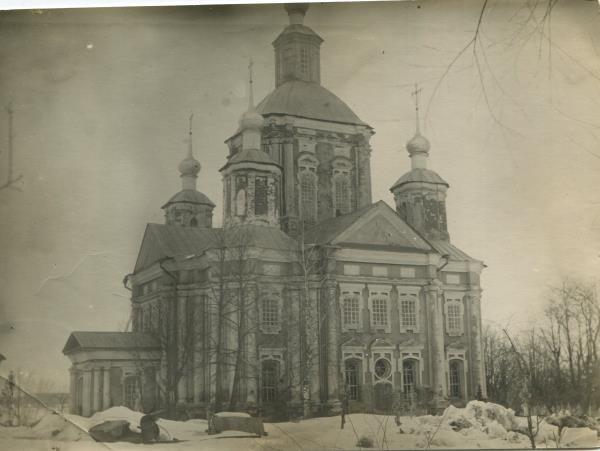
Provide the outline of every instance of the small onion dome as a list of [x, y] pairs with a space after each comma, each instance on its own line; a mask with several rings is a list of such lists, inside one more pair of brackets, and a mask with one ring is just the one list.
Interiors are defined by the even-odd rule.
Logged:
[[411, 140], [407, 142], [406, 147], [410, 155], [419, 153], [423, 153], [427, 154], [430, 149], [430, 144], [428, 140], [418, 132], [417, 132]]
[[263, 116], [254, 109], [251, 109], [243, 114], [240, 120], [240, 130], [260, 130], [264, 124], [264, 120]]
[[198, 173], [199, 173], [201, 169], [201, 165], [199, 161], [198, 161], [190, 154], [179, 164], [178, 168], [182, 176], [187, 176], [196, 177]]

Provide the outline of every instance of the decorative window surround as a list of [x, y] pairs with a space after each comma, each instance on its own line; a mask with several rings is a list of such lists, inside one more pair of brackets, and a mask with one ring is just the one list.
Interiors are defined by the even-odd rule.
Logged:
[[464, 334], [464, 306], [463, 301], [464, 293], [445, 293], [444, 312], [446, 321], [446, 332], [451, 336], [459, 336]]
[[298, 159], [298, 173], [300, 204], [301, 218], [308, 224], [312, 224], [316, 222], [317, 218], [317, 201], [318, 189], [317, 184], [318, 182], [316, 173], [317, 171], [318, 161], [315, 156], [304, 152]]
[[351, 194], [351, 189], [350, 172], [352, 168], [352, 164], [347, 159], [338, 157], [333, 160], [332, 183], [332, 194], [334, 214], [336, 216], [346, 214], [350, 212], [352, 203]]
[[260, 330], [266, 334], [278, 334], [281, 330], [282, 308], [281, 293], [277, 291], [269, 291], [265, 292], [261, 292], [259, 300]]
[[[421, 288], [417, 287], [396, 286], [398, 294], [398, 303], [400, 332], [403, 333], [418, 333], [420, 330], [420, 302], [419, 295]], [[408, 321], [405, 315], [412, 316], [415, 321]]]
[[354, 284], [340, 283], [340, 299], [342, 330], [347, 331], [353, 330], [359, 332], [362, 328], [362, 315], [363, 305], [362, 292], [364, 288], [364, 284]]
[[370, 326], [373, 331], [382, 330], [386, 333], [391, 333], [391, 298], [390, 293], [392, 289], [392, 285], [378, 285], [368, 284], [369, 294], [369, 298], [368, 302], [370, 313]]

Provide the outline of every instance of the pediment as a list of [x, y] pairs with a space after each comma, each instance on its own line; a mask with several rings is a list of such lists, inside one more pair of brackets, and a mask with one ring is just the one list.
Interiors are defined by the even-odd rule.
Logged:
[[334, 239], [334, 244], [341, 244], [356, 245], [361, 247], [370, 246], [377, 248], [388, 248], [427, 251], [431, 249], [430, 245], [411, 228], [388, 206], [382, 202], [375, 208], [369, 211]]

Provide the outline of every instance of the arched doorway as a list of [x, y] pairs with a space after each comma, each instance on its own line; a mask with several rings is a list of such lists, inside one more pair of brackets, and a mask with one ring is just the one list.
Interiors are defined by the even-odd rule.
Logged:
[[449, 361], [449, 394], [451, 398], [456, 399], [462, 399], [464, 391], [463, 386], [463, 364], [462, 360], [455, 359]]
[[361, 361], [355, 358], [346, 360], [344, 364], [344, 368], [345, 384], [348, 395], [348, 400], [361, 400], [361, 388], [362, 382], [361, 378], [362, 366]]
[[382, 413], [390, 414], [392, 412], [393, 400], [393, 387], [391, 383], [387, 382], [379, 382], [374, 385], [374, 408], [377, 412]]

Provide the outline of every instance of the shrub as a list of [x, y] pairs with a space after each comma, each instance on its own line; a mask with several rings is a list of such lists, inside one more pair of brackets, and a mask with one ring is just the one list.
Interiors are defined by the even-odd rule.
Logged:
[[360, 448], [373, 448], [374, 444], [372, 438], [365, 436], [361, 436], [358, 440], [355, 446], [356, 446]]

